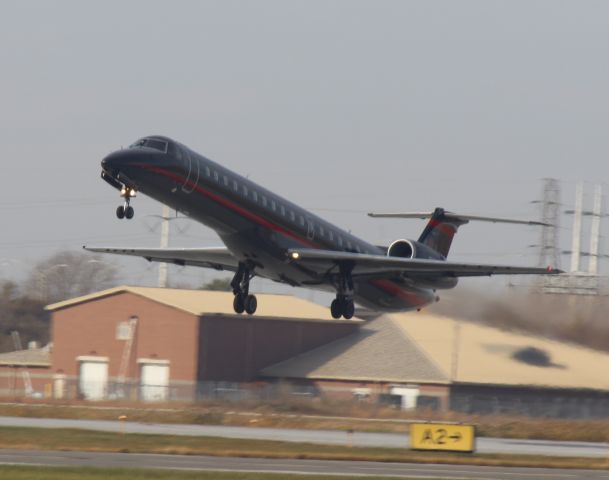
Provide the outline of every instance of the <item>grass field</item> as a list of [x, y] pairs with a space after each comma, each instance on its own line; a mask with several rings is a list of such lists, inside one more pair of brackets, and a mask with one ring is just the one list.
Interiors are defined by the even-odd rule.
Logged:
[[280, 459], [284, 458], [298, 459], [347, 460], [397, 462], [501, 466], [609, 469], [609, 459], [554, 457], [519, 455], [464, 454], [441, 452], [415, 452], [405, 449], [383, 448], [352, 448], [345, 446], [321, 445], [301, 443], [209, 437], [194, 437], [159, 435], [126, 434], [70, 429], [47, 429], [0, 427], [0, 448], [15, 449], [143, 453], [251, 457]]
[[[0, 478], [9, 480], [104, 480], [108, 479], [117, 480], [253, 480], [331, 480], [357, 478], [362, 477], [303, 475], [290, 475], [282, 474], [226, 472], [181, 472], [157, 470], [78, 468], [32, 467], [9, 466], [0, 466]], [[385, 480], [396, 477], [366, 477], [366, 480]], [[413, 476], [412, 480], [416, 480]]]
[[95, 405], [69, 404], [0, 403], [0, 416], [40, 417], [80, 419], [115, 420], [124, 413], [131, 421], [158, 423], [174, 423], [263, 427], [347, 430], [366, 432], [385, 432], [408, 433], [410, 420], [449, 421], [476, 424], [478, 436], [485, 437], [574, 441], [609, 442], [609, 420], [577, 420], [543, 419], [502, 416], [475, 416], [453, 413], [410, 414], [387, 408], [381, 408], [349, 402], [342, 404], [316, 404], [293, 401], [278, 405], [242, 404], [223, 405], [218, 404], [196, 405], [171, 405], [166, 408], [148, 408], [141, 405], [108, 403]]

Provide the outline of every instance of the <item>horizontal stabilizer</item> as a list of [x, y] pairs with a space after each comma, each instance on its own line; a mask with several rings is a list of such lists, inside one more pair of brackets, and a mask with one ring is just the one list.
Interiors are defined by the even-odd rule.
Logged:
[[[552, 226], [546, 223], [535, 221], [496, 217], [492, 217], [473, 215], [465, 215], [452, 212], [444, 211], [444, 217], [448, 220], [456, 220], [462, 223], [466, 223], [470, 221], [479, 221], [495, 223], [499, 223], [518, 224], [536, 226]], [[404, 212], [402, 213], [368, 213], [368, 216], [375, 218], [393, 218], [416, 219], [428, 219], [432, 217], [434, 212]]]

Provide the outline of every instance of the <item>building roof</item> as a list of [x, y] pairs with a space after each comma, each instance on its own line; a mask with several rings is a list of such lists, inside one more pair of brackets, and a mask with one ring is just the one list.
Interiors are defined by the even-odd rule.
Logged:
[[450, 383], [582, 389], [609, 390], [609, 379], [605, 371], [609, 361], [609, 354], [575, 345], [517, 332], [510, 332], [491, 327], [422, 312], [385, 315], [361, 327], [358, 332], [306, 353], [262, 370], [260, 375], [272, 377], [415, 383]]
[[44, 367], [50, 367], [51, 361], [50, 352], [48, 348], [38, 348], [36, 349], [21, 350], [17, 351], [4, 353], [0, 353], [0, 365], [5, 366], [21, 366]]
[[[146, 287], [120, 286], [53, 304], [46, 306], [47, 310], [53, 311], [123, 293], [132, 293], [195, 315], [216, 314], [234, 315], [233, 306], [233, 294], [229, 292]], [[348, 321], [332, 319], [329, 308], [289, 295], [265, 294], [256, 294], [258, 299], [258, 307], [256, 315], [263, 317], [278, 317], [287, 319], [332, 321], [334, 323], [343, 323]], [[351, 324], [354, 320], [348, 320]]]
[[382, 316], [361, 327], [357, 332], [288, 360], [264, 369], [259, 373], [264, 376], [287, 378], [298, 378], [367, 381], [445, 383], [449, 380], [445, 372], [413, 342], [406, 332], [394, 321], [386, 316]]
[[559, 388], [609, 390], [609, 377], [606, 373], [606, 367], [609, 363], [609, 354], [569, 343], [552, 340], [527, 333], [507, 331], [492, 327], [420, 312], [407, 314], [394, 314], [390, 317], [404, 330], [429, 357], [433, 358], [443, 371], [459, 383], [468, 383], [516, 386], [520, 385]]

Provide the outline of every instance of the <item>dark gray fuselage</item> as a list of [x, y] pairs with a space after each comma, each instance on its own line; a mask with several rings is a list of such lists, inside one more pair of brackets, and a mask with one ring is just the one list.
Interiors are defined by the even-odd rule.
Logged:
[[[202, 156], [179, 143], [164, 137], [153, 137], [167, 141], [166, 153], [145, 147], [129, 148], [112, 153], [101, 162], [104, 172], [121, 182], [198, 221], [215, 230], [234, 256], [241, 261], [255, 265], [257, 275], [292, 285], [334, 291], [339, 267], [328, 270], [307, 268], [298, 263], [289, 262], [286, 253], [288, 249], [308, 248], [380, 255], [386, 255], [385, 250], [362, 240], [249, 180]], [[456, 284], [456, 279], [427, 279], [423, 282], [397, 275], [391, 278], [354, 277], [354, 299], [358, 304], [381, 311], [397, 311], [419, 308], [435, 300], [434, 288], [450, 288]]]

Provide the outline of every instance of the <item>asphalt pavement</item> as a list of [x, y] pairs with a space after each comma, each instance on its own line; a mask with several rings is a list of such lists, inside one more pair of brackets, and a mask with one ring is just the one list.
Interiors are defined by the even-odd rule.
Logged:
[[[61, 419], [10, 417], [0, 417], [0, 426], [32, 427], [39, 428], [73, 428], [102, 431], [117, 432], [122, 430], [128, 433], [197, 436], [208, 436], [230, 438], [267, 440], [334, 445], [351, 445], [361, 447], [381, 447], [404, 448], [410, 444], [408, 434], [354, 432], [353, 434], [342, 431], [245, 427], [177, 424], [152, 424], [132, 422]], [[609, 443], [603, 443], [533, 440], [525, 440], [481, 437], [476, 440], [476, 452], [482, 453], [517, 454], [542, 455], [562, 457], [609, 457]]]
[[262, 473], [326, 475], [349, 476], [355, 477], [380, 476], [403, 478], [425, 478], [487, 480], [609, 480], [609, 471], [490, 467], [443, 465], [431, 465], [350, 461], [298, 460], [169, 455], [79, 452], [0, 450], [0, 464], [58, 467], [139, 468], [202, 471], [258, 472]]

